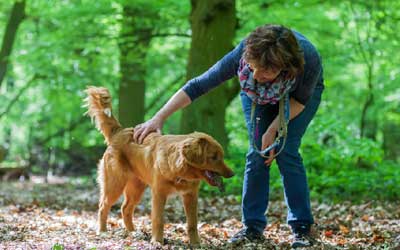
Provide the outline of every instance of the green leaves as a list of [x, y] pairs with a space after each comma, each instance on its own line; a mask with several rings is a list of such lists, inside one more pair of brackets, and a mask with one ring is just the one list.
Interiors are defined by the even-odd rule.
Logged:
[[[151, 40], [146, 52], [146, 58], [139, 58], [146, 71], [145, 105], [146, 109], [145, 119], [150, 118], [185, 82], [191, 35], [189, 19], [190, 1], [121, 0], [47, 1], [27, 1], [26, 10], [27, 16], [20, 28], [10, 61], [9, 72], [0, 91], [0, 113], [13, 101], [14, 97], [30, 83], [6, 115], [0, 118], [0, 143], [9, 148], [8, 161], [19, 159], [40, 158], [33, 168], [40, 171], [48, 163], [60, 171], [72, 166], [81, 166], [81, 162], [92, 162], [89, 158], [96, 158], [103, 146], [103, 139], [86, 118], [82, 118], [85, 109], [81, 108], [84, 87], [88, 85], [104, 85], [110, 89], [114, 97], [118, 95], [121, 74], [120, 61], [120, 44], [125, 42], [130, 46], [139, 46], [135, 37], [120, 37], [122, 24], [123, 4], [132, 4], [132, 9], [140, 13], [135, 20], [145, 27], [152, 27]], [[237, 21], [235, 42], [241, 41], [256, 26], [267, 23], [281, 23], [302, 33], [313, 42], [321, 54], [324, 66], [325, 90], [318, 113], [303, 138], [301, 151], [306, 167], [310, 173], [310, 181], [313, 193], [339, 198], [335, 192], [349, 186], [346, 196], [357, 195], [370, 186], [373, 190], [381, 190], [382, 185], [369, 180], [376, 178], [387, 188], [385, 192], [377, 192], [379, 197], [393, 199], [399, 196], [391, 181], [399, 181], [392, 161], [399, 161], [400, 120], [399, 111], [399, 70], [396, 62], [400, 61], [398, 26], [400, 3], [395, 1], [351, 2], [326, 1], [322, 3], [312, 0], [288, 1], [236, 0]], [[227, 193], [240, 194], [248, 142], [246, 128], [239, 98], [235, 98], [226, 111], [225, 126], [229, 133], [229, 147], [227, 161], [237, 174], [226, 182]], [[164, 127], [164, 133], [178, 133], [181, 116], [179, 112], [168, 119]], [[0, 26], [5, 28], [13, 2], [2, 0], [0, 6]], [[271, 170], [271, 186], [276, 190], [281, 189], [279, 171]], [[367, 99], [372, 93], [373, 99], [363, 117], [362, 113]], [[367, 138], [360, 138], [362, 119], [365, 124]], [[119, 98], [114, 98], [114, 108], [118, 111]], [[81, 159], [76, 152], [85, 152], [87, 159]], [[212, 189], [205, 190], [207, 194], [214, 194]], [[0, 37], [5, 35], [2, 27]]]
[[54, 250], [64, 250], [64, 246], [58, 243], [57, 243], [54, 245], [53, 246], [51, 249]]

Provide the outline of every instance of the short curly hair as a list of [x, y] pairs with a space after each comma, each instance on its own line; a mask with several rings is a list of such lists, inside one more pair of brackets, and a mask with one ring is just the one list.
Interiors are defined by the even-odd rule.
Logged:
[[291, 30], [281, 25], [267, 24], [256, 28], [246, 39], [244, 54], [244, 59], [248, 62], [257, 62], [257, 64], [266, 69], [277, 70], [282, 70], [287, 72], [287, 77], [292, 79], [304, 70], [304, 54]]

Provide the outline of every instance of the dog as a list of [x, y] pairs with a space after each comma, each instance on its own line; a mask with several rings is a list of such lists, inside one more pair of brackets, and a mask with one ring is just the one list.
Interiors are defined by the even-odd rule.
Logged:
[[98, 231], [106, 231], [107, 217], [111, 207], [123, 193], [124, 201], [121, 208], [122, 216], [125, 228], [129, 231], [135, 230], [132, 220], [134, 208], [140, 201], [146, 187], [150, 186], [152, 209], [151, 213], [152, 229], [152, 243], [158, 242], [163, 244], [163, 229], [164, 225], [163, 212], [167, 198], [172, 194], [177, 193], [181, 196], [187, 220], [187, 232], [190, 244], [200, 244], [200, 239], [197, 228], [198, 219], [197, 214], [197, 204], [200, 180], [205, 180], [209, 185], [223, 187], [222, 177], [229, 178], [235, 174], [224, 162], [224, 151], [220, 144], [210, 136], [204, 133], [196, 132], [185, 135], [161, 135], [157, 133], [150, 133], [140, 145], [133, 141], [134, 128], [123, 128], [112, 113], [111, 97], [109, 91], [103, 87], [90, 87], [86, 88], [87, 97], [85, 103], [88, 109], [87, 113], [95, 122], [96, 126], [104, 136], [107, 147], [98, 166], [98, 183], [100, 187], [100, 195], [98, 217]]

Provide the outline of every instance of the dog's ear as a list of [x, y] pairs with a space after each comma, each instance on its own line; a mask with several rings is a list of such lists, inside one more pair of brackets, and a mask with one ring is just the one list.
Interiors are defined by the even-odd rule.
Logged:
[[194, 137], [186, 139], [182, 142], [181, 153], [185, 161], [192, 165], [203, 165], [206, 161], [206, 153], [208, 142], [209, 141], [205, 138], [199, 137]]

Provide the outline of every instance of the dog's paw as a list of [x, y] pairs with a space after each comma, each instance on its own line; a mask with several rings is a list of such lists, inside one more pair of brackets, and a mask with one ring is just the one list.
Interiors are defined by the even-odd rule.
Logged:
[[107, 231], [97, 230], [96, 233], [97, 236], [103, 237], [107, 236]]
[[152, 247], [153, 246], [162, 246], [164, 243], [164, 239], [157, 239], [153, 237], [151, 240]]
[[197, 234], [192, 234], [194, 235], [190, 235], [189, 238], [189, 243], [191, 246], [195, 246], [197, 247], [201, 245], [201, 241], [199, 235]]
[[191, 249], [202, 249], [202, 245], [201, 242], [196, 242], [198, 243], [189, 243]]
[[127, 232], [131, 232], [135, 231], [135, 227], [132, 225], [125, 225], [125, 229]]
[[199, 241], [193, 241], [195, 242], [190, 241], [189, 243], [190, 247], [196, 249], [201, 248], [201, 242]]

